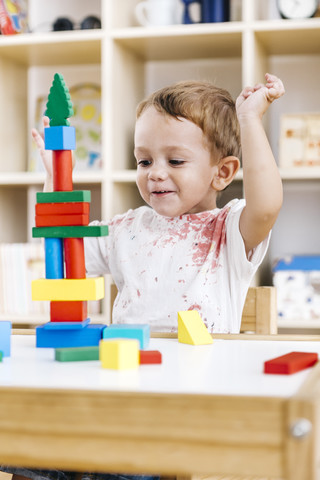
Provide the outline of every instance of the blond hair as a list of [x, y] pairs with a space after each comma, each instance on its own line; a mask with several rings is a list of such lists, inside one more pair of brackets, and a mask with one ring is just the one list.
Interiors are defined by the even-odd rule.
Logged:
[[240, 157], [240, 137], [239, 126], [236, 113], [235, 103], [229, 92], [208, 82], [192, 81], [182, 81], [169, 86], [165, 87], [156, 91], [140, 103], [137, 108], [136, 115], [138, 119], [147, 108], [151, 106], [158, 111], [169, 115], [175, 118], [182, 117], [192, 122], [202, 129], [213, 157], [216, 159], [217, 155], [221, 158], [229, 156]]

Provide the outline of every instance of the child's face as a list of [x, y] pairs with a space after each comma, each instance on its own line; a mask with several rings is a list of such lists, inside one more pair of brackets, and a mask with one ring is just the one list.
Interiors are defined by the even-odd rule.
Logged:
[[217, 171], [217, 166], [213, 164], [210, 152], [205, 143], [205, 139], [202, 130], [196, 125], [190, 121], [182, 118], [178, 120], [168, 115], [158, 112], [154, 107], [149, 107], [139, 118], [136, 123], [135, 136], [135, 155], [137, 162], [137, 186], [144, 201], [152, 207], [158, 214], [170, 217], [177, 216], [188, 213], [197, 213], [216, 208], [216, 192], [212, 187], [212, 181]]

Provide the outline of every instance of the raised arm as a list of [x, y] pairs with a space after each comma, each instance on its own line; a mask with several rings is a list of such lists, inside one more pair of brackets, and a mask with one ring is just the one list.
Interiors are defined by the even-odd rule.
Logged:
[[240, 231], [244, 241], [247, 254], [262, 241], [266, 238], [276, 220], [282, 204], [283, 194], [281, 178], [262, 123], [262, 117], [272, 102], [284, 94], [284, 88], [280, 79], [273, 75], [266, 73], [266, 85], [259, 84], [254, 87], [245, 88], [238, 97], [236, 104], [238, 119], [240, 124], [242, 151], [243, 181], [246, 204], [240, 218]]

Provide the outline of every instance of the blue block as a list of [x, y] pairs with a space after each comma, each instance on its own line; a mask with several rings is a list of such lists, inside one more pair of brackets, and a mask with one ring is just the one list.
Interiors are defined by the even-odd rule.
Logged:
[[105, 325], [90, 324], [85, 327], [80, 329], [63, 329], [65, 328], [57, 329], [46, 329], [43, 325], [36, 327], [36, 347], [51, 348], [79, 347], [88, 346], [98, 346], [102, 336]]
[[9, 321], [0, 321], [0, 351], [2, 351], [4, 357], [6, 356], [10, 356], [11, 346], [11, 322]]
[[90, 323], [90, 319], [88, 317], [87, 319], [81, 322], [49, 322], [43, 325], [44, 329], [55, 330], [72, 330], [81, 329], [85, 327]]
[[148, 324], [131, 324], [133, 325], [125, 324], [114, 324], [109, 326], [104, 330], [103, 335], [103, 339], [118, 338], [137, 339], [140, 343], [140, 349], [144, 349], [148, 346], [150, 338], [150, 328]]
[[46, 127], [44, 130], [44, 141], [46, 150], [75, 150], [76, 146], [76, 142], [75, 127], [67, 126], [55, 126], [51, 127]]
[[60, 279], [64, 278], [64, 266], [63, 243], [63, 238], [45, 238], [45, 277], [48, 279]]

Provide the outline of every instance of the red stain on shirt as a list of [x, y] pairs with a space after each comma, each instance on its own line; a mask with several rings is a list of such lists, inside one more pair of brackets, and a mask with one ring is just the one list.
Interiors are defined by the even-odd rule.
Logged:
[[217, 266], [217, 262], [221, 251], [226, 243], [226, 221], [229, 210], [229, 208], [223, 208], [217, 215], [213, 217], [211, 212], [205, 212], [198, 214], [191, 214], [186, 216], [186, 221], [182, 227], [178, 228], [171, 227], [169, 230], [169, 234], [164, 243], [171, 243], [178, 240], [184, 240], [192, 233], [198, 233], [198, 239], [195, 234], [195, 239], [194, 252], [192, 256], [193, 264], [200, 267], [204, 264], [205, 260], [210, 252], [213, 252], [212, 264], [211, 265], [214, 270]]

